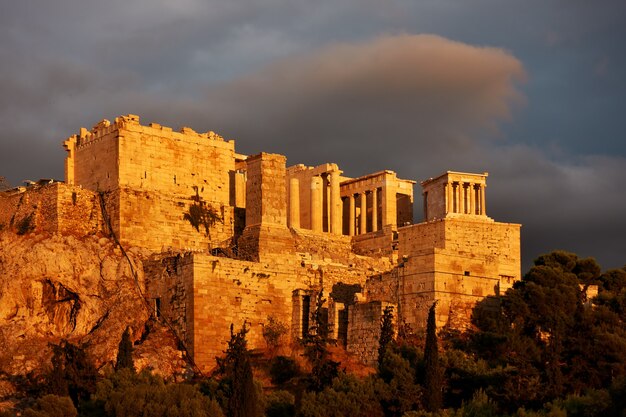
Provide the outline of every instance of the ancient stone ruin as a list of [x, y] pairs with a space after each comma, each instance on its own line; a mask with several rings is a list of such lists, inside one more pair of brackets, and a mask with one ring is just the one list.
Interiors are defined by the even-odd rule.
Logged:
[[399, 178], [390, 170], [355, 178], [346, 177], [335, 162], [312, 167], [301, 165], [287, 166], [285, 156], [265, 153], [249, 156], [236, 153], [234, 140], [227, 141], [213, 132], [198, 133], [187, 127], [178, 132], [158, 124], [140, 125], [138, 116], [126, 115], [81, 131], [66, 140], [65, 182], [53, 182], [4, 191], [0, 199], [0, 224], [22, 224], [49, 233], [83, 235], [109, 233], [126, 248], [141, 247], [154, 253], [142, 266], [146, 281], [145, 296], [158, 318], [171, 324], [202, 371], [211, 369], [225, 348], [231, 324], [249, 323], [249, 347], [264, 347], [263, 330], [270, 316], [288, 326], [292, 343], [308, 334], [317, 295], [322, 291], [326, 300], [323, 310], [331, 338], [366, 363], [375, 361], [381, 314], [387, 305], [393, 305], [397, 322], [417, 330], [425, 325], [427, 310], [438, 299], [438, 326], [466, 327], [473, 305], [485, 297], [507, 290], [520, 276], [520, 225], [496, 222], [487, 216], [485, 194], [487, 173], [475, 174], [449, 171], [422, 182], [425, 219], [417, 224], [413, 220], [413, 181]]

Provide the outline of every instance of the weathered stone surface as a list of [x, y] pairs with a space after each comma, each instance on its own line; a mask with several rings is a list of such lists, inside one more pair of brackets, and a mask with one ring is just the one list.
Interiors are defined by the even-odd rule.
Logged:
[[[22, 237], [4, 231], [0, 235], [0, 371], [10, 375], [45, 372], [50, 366], [51, 350], [49, 344], [65, 339], [86, 346], [90, 356], [99, 367], [115, 361], [119, 341], [126, 326], [130, 326], [136, 339], [142, 335], [148, 312], [139, 292], [145, 289], [141, 258], [147, 256], [143, 250], [129, 250], [129, 256], [137, 273], [137, 285], [127, 261], [109, 239], [93, 235], [80, 238], [69, 235], [28, 234]], [[167, 374], [174, 371], [175, 363], [171, 359], [181, 354], [171, 354], [160, 361], [162, 352], [139, 354], [139, 366], [148, 366], [158, 369], [167, 362], [162, 371]]]

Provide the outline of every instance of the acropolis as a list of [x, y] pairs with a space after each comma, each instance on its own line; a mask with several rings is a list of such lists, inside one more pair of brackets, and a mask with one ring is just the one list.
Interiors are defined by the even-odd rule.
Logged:
[[487, 215], [487, 173], [444, 172], [420, 182], [425, 218], [413, 219], [415, 180], [401, 179], [389, 169], [352, 179], [334, 162], [314, 166], [288, 165], [284, 155], [265, 153], [246, 155], [236, 152], [235, 143], [213, 132], [199, 133], [186, 126], [179, 131], [153, 123], [143, 126], [136, 115], [125, 115], [112, 122], [105, 120], [66, 139], [65, 180], [4, 191], [0, 197], [0, 223], [9, 224], [31, 215], [37, 231], [53, 234], [114, 236], [124, 248], [139, 247], [151, 252], [141, 266], [146, 277], [144, 296], [158, 318], [169, 321], [200, 369], [209, 371], [225, 348], [231, 326], [249, 325], [248, 343], [251, 348], [263, 348], [263, 327], [271, 316], [290, 328], [290, 342], [296, 342], [308, 333], [316, 298], [321, 290], [326, 301], [323, 310], [330, 338], [365, 363], [375, 362], [381, 315], [387, 306], [393, 306], [397, 322], [415, 329], [424, 328], [428, 309], [436, 299], [438, 327], [466, 328], [474, 305], [486, 296], [500, 294], [520, 279], [520, 225], [495, 221]]

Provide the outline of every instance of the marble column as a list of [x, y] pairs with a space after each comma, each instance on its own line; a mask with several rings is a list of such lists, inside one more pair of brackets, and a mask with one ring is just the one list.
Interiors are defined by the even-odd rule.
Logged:
[[367, 233], [367, 201], [366, 192], [362, 192], [360, 195], [360, 227], [359, 234], [363, 234]]
[[379, 189], [375, 188], [372, 191], [372, 231], [374, 232], [378, 230], [378, 201], [377, 194], [378, 190]]
[[335, 171], [330, 173], [330, 227], [330, 232], [338, 235], [342, 234], [342, 205], [340, 193], [340, 184], [339, 173]]
[[349, 236], [354, 236], [355, 234], [355, 203], [355, 199], [354, 194], [350, 194], [348, 198], [349, 198], [349, 214], [348, 218], [349, 224]]
[[315, 232], [322, 232], [322, 225], [323, 221], [322, 214], [322, 195], [323, 187], [322, 178], [317, 176], [311, 178], [311, 210], [310, 214], [311, 220], [311, 230]]
[[485, 193], [486, 185], [482, 184], [481, 183], [480, 191], [481, 205], [480, 210], [481, 208], [481, 215], [486, 215], [485, 195]]
[[299, 186], [299, 180], [296, 178], [290, 178], [289, 201], [289, 226], [293, 228], [300, 228], [300, 209]]
[[468, 189], [467, 187], [468, 192], [469, 202], [469, 214], [475, 214], [475, 184], [473, 183], [468, 183]]

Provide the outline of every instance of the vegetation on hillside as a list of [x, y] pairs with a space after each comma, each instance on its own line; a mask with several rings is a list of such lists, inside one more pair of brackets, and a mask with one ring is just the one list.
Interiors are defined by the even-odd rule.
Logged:
[[[308, 367], [301, 367], [302, 360], [271, 354], [267, 368], [273, 384], [263, 391], [253, 377], [253, 356], [247, 349], [245, 324], [238, 332], [232, 329], [228, 348], [219, 362], [220, 371], [211, 377], [184, 383], [168, 382], [147, 372], [135, 373], [128, 356], [133, 346], [121, 340], [117, 370], [98, 377], [80, 347], [65, 341], [54, 349], [53, 367], [44, 383], [31, 390], [34, 397], [22, 415], [35, 417], [68, 416], [280, 416], [317, 417], [325, 416], [402, 417], [477, 417], [486, 416], [536, 417], [543, 416], [626, 417], [626, 267], [603, 272], [593, 259], [582, 259], [571, 253], [554, 252], [540, 257], [524, 277], [502, 296], [486, 298], [474, 311], [471, 328], [462, 333], [444, 329], [434, 330], [435, 305], [431, 306], [426, 334], [412, 338], [405, 329], [394, 338], [393, 310], [386, 308], [381, 321], [381, 344], [376, 372], [364, 378], [349, 374], [329, 355], [327, 335], [319, 315], [323, 301], [323, 294], [318, 295], [312, 328], [303, 348]], [[590, 285], [598, 285], [598, 296], [588, 298]], [[0, 416], [13, 416], [12, 412], [4, 412]]]

